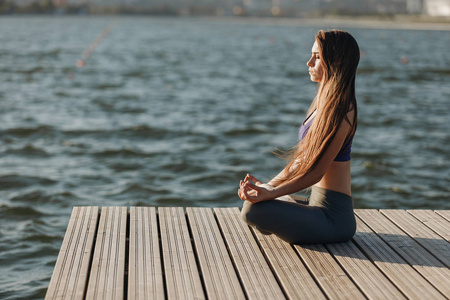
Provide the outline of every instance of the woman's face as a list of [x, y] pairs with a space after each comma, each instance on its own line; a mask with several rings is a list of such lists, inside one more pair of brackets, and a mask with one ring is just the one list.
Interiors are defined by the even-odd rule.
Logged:
[[319, 49], [317, 43], [318, 42], [314, 42], [311, 52], [311, 57], [309, 61], [308, 60], [307, 65], [309, 68], [309, 72], [311, 80], [311, 81], [315, 82], [319, 82], [322, 80], [323, 74], [323, 69], [320, 56], [319, 55]]

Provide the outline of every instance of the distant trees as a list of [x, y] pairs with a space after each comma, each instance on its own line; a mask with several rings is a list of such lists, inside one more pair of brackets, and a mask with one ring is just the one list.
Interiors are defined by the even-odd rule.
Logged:
[[0, 14], [2, 14], [11, 13], [13, 5], [13, 3], [11, 1], [7, 0], [0, 0]]
[[46, 0], [34, 1], [24, 5], [17, 5], [14, 1], [10, 0], [0, 0], [0, 14], [23, 13], [52, 13], [55, 9], [54, 5], [53, 0]]
[[444, 5], [444, 0], [194, 0], [89, 0], [0, 0], [0, 14], [25, 13], [52, 14], [50, 13], [67, 14], [81, 13], [86, 14], [141, 14], [164, 15], [221, 15], [252, 16], [293, 17], [320, 17], [329, 15], [338, 16], [365, 16], [386, 17], [400, 15], [409, 15], [422, 16], [427, 14], [429, 10], [437, 10], [441, 7], [447, 12], [439, 14], [450, 16], [450, 4]]

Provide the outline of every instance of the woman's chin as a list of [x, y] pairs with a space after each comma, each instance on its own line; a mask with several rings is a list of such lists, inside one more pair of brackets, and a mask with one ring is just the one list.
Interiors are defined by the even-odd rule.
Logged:
[[312, 82], [320, 82], [320, 80], [314, 76], [312, 75], [311, 74], [310, 78]]

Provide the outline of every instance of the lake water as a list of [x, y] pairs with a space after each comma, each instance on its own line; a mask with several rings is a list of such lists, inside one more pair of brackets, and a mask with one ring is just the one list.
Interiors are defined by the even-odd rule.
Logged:
[[[263, 180], [269, 180], [284, 164], [271, 152], [277, 148], [287, 149], [296, 143], [298, 128], [315, 93], [316, 85], [310, 82], [306, 64], [319, 24], [289, 25], [254, 22], [213, 21], [185, 18], [111, 17], [0, 17], [0, 299], [39, 299], [44, 297], [69, 218], [74, 205], [123, 206], [241, 206], [237, 193], [238, 183], [248, 171]], [[324, 28], [339, 27], [350, 31], [359, 42], [362, 54], [357, 80], [357, 95], [359, 107], [359, 125], [352, 149], [352, 189], [356, 208], [401, 208], [450, 209], [450, 170], [449, 166], [450, 124], [450, 31], [351, 28], [337, 25]], [[82, 68], [75, 67], [83, 53], [91, 54]], [[91, 53], [84, 52], [90, 45], [96, 49]]]

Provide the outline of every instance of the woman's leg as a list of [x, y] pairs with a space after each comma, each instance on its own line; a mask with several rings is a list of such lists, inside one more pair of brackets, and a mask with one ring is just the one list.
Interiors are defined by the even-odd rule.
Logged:
[[321, 208], [302, 204], [294, 202], [290, 202], [277, 200], [271, 200], [252, 204], [245, 200], [243, 206], [241, 213], [243, 220], [248, 224], [255, 227], [264, 234], [273, 233], [285, 241], [291, 243], [304, 244], [313, 243], [323, 243], [330, 239], [330, 232], [327, 217]]
[[356, 230], [356, 223], [353, 211], [353, 202], [350, 196], [337, 192], [324, 189], [323, 188], [313, 187], [309, 199], [309, 205], [302, 204], [303, 201], [291, 202], [276, 200], [271, 200], [252, 204], [245, 200], [243, 206], [241, 213], [242, 217], [246, 223], [256, 228], [265, 234], [273, 233], [289, 243], [303, 244], [314, 243], [326, 243], [347, 241], [353, 236]]

